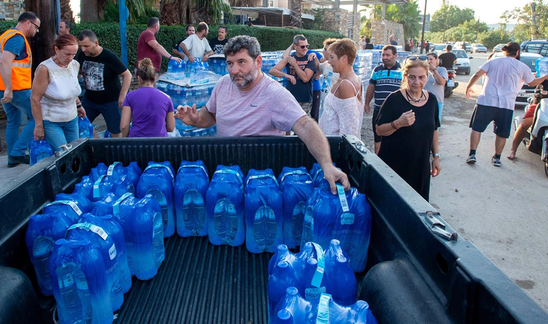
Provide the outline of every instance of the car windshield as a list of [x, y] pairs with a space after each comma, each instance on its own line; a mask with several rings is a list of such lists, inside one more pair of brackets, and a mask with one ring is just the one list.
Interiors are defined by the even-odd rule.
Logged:
[[443, 50], [445, 49], [447, 45], [443, 44], [437, 44], [435, 45], [434, 46], [434, 50]]
[[453, 50], [453, 52], [456, 56], [458, 58], [468, 58], [468, 56], [464, 50]]

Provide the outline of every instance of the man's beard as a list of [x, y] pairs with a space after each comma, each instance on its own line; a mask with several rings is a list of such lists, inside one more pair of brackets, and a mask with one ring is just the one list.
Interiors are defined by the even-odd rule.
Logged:
[[[240, 74], [232, 75], [230, 76], [233, 83], [240, 89], [245, 88], [257, 78], [257, 67], [255, 63], [252, 69], [248, 74], [244, 75]], [[237, 84], [235, 80], [238, 77], [243, 79], [243, 80], [241, 84]]]

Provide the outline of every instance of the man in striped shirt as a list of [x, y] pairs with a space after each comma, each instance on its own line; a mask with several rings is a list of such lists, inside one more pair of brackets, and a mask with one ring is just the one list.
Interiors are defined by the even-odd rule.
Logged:
[[377, 154], [380, 148], [381, 142], [381, 137], [376, 134], [376, 124], [380, 108], [383, 103], [389, 94], [400, 89], [402, 78], [401, 65], [396, 61], [397, 57], [397, 51], [394, 45], [386, 45], [382, 51], [382, 63], [373, 70], [366, 93], [365, 107], [365, 112], [369, 114], [370, 112], [370, 102], [374, 97], [373, 112], [372, 125], [374, 136], [375, 153]]

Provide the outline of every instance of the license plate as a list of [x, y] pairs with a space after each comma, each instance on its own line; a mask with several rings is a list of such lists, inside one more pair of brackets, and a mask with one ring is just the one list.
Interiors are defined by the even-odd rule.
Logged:
[[534, 96], [534, 94], [535, 93], [522, 91], [518, 93], [518, 97], [524, 97], [529, 98]]
[[447, 86], [450, 87], [454, 87], [454, 80], [448, 80], [447, 82]]

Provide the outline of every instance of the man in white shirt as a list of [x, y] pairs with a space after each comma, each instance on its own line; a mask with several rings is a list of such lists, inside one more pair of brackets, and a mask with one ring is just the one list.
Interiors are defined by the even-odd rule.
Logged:
[[514, 42], [510, 42], [501, 49], [505, 53], [505, 57], [493, 59], [484, 63], [468, 82], [466, 89], [467, 99], [473, 92], [471, 88], [482, 76], [486, 74], [486, 80], [477, 101], [470, 123], [472, 129], [470, 137], [470, 152], [466, 162], [473, 165], [476, 161], [476, 150], [480, 140], [481, 134], [492, 121], [494, 121], [494, 131], [496, 135], [495, 146], [495, 154], [492, 158], [492, 164], [497, 167], [501, 166], [500, 158], [506, 141], [510, 134], [512, 120], [516, 97], [518, 92], [526, 82], [531, 88], [548, 79], [548, 75], [534, 78], [529, 67], [523, 63], [519, 61], [520, 45]]
[[181, 43], [181, 48], [184, 53], [187, 57], [189, 62], [194, 62], [196, 58], [201, 58], [204, 63], [208, 60], [209, 56], [213, 55], [213, 52], [206, 38], [208, 31], [208, 25], [204, 22], [200, 22], [198, 26], [196, 34], [191, 35]]

